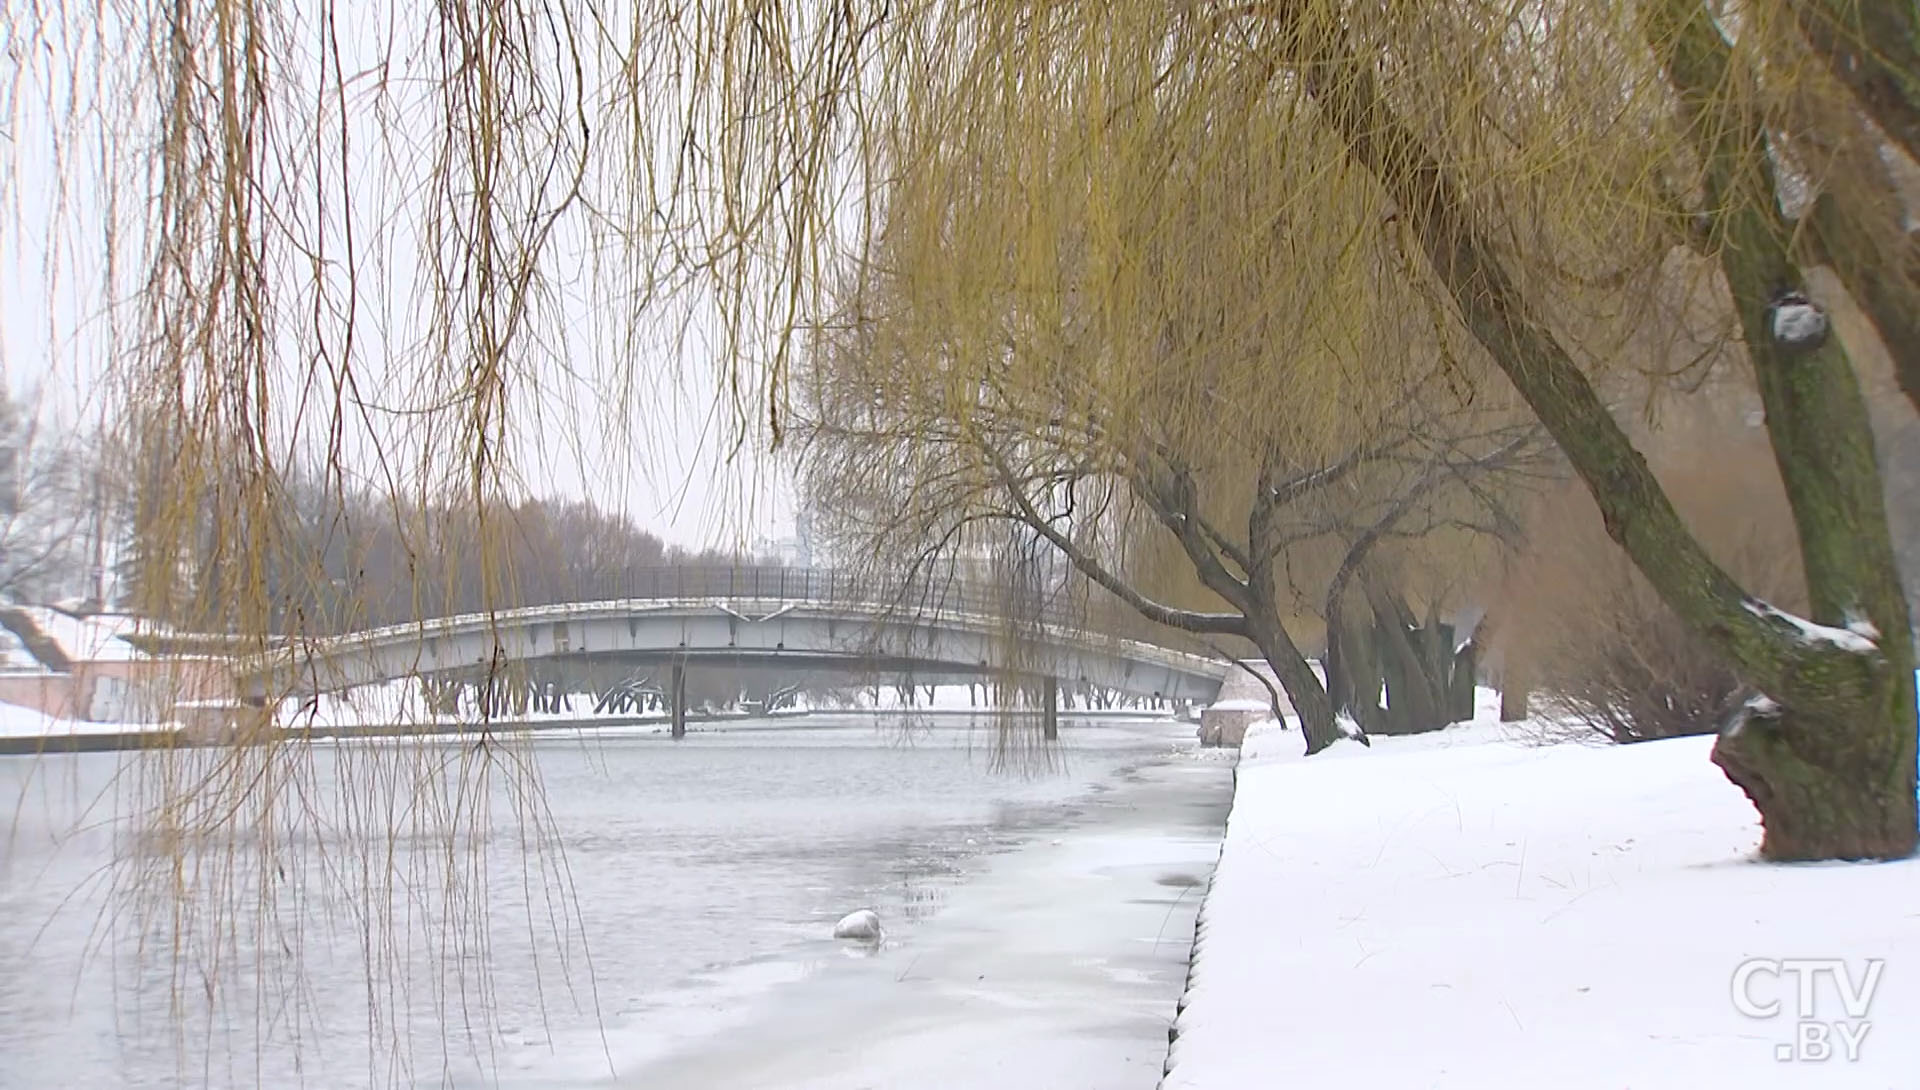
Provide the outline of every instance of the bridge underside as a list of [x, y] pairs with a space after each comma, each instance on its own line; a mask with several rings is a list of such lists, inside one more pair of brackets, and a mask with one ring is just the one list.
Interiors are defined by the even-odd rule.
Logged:
[[1148, 644], [1056, 631], [1012, 654], [999, 628], [989, 621], [963, 617], [915, 618], [802, 603], [645, 601], [542, 608], [488, 617], [467, 617], [371, 632], [308, 647], [243, 673], [249, 695], [268, 700], [295, 693], [332, 691], [415, 675], [480, 675], [516, 670], [539, 674], [563, 669], [625, 667], [636, 670], [705, 664], [842, 673], [861, 682], [903, 680], [931, 684], [1019, 676], [1180, 701], [1207, 701], [1216, 696], [1226, 664]]
[[[509, 662], [507, 672], [529, 677], [549, 679], [560, 676], [628, 677], [637, 674], [656, 674], [677, 666], [719, 671], [844, 678], [848, 684], [883, 684], [911, 682], [923, 685], [981, 683], [1003, 676], [991, 667], [950, 663], [905, 656], [885, 657], [811, 654], [806, 652], [702, 651], [688, 652], [634, 651], [624, 652], [553, 655]], [[421, 670], [421, 676], [479, 679], [493, 672], [488, 665], [478, 663], [437, 670]]]

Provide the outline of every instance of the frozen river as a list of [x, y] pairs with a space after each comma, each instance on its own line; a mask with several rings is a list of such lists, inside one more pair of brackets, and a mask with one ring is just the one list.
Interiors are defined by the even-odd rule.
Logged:
[[[550, 736], [518, 748], [482, 788], [454, 791], [472, 748], [440, 743], [346, 751], [316, 746], [293, 778], [272, 785], [279, 813], [319, 813], [321, 821], [285, 819], [190, 858], [177, 880], [222, 889], [218, 914], [201, 898], [156, 897], [154, 881], [117, 890], [128, 859], [170, 860], [117, 822], [147, 756], [99, 754], [0, 759], [0, 792], [11, 812], [0, 869], [0, 1087], [351, 1087], [944, 1088], [1148, 1090], [1157, 1082], [1201, 889], [1214, 859], [1231, 789], [1227, 763], [1191, 749], [1191, 725], [1138, 719], [1067, 728], [1056, 768], [1024, 774], [990, 768], [987, 727], [949, 719], [918, 727], [818, 716], [701, 732], [677, 745], [650, 735]], [[839, 914], [873, 906], [889, 930], [877, 952], [830, 939]], [[262, 842], [284, 847], [261, 864]]]

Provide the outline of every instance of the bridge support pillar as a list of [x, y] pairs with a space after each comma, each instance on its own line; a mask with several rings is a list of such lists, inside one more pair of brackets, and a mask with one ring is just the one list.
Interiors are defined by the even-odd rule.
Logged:
[[1042, 706], [1043, 740], [1048, 741], [1057, 741], [1059, 736], [1059, 696], [1057, 679], [1049, 675], [1043, 679], [1041, 702]]
[[684, 664], [676, 663], [672, 666], [669, 695], [671, 720], [671, 735], [674, 740], [683, 739], [686, 734], [686, 692]]

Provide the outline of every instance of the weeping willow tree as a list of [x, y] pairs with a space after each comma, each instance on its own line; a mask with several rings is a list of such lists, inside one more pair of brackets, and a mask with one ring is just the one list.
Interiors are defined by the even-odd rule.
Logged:
[[[1212, 238], [1214, 263], [1162, 269], [1124, 232], [1144, 194], [1185, 183], [1192, 147], [1262, 150], [1266, 124], [1286, 124], [1285, 152], [1317, 162], [1320, 175], [1280, 195], [1247, 185], [1229, 198], [1195, 191], [1194, 209], [1231, 220], [1236, 197], [1262, 203], [1240, 222], [1353, 231], [1384, 225], [1404, 258], [1404, 285], [1431, 293], [1448, 326], [1465, 330], [1557, 441], [1601, 509], [1608, 530], [1672, 608], [1761, 693], [1723, 734], [1714, 758], [1761, 810], [1770, 858], [1902, 857], [1915, 848], [1912, 642], [1858, 378], [1821, 305], [1807, 297], [1801, 261], [1818, 252], [1868, 295], [1862, 268], [1896, 292], [1911, 281], [1903, 236], [1888, 242], [1889, 173], [1840, 171], [1835, 147], [1885, 160], [1899, 151], [1872, 131], [1859, 86], [1830, 78], [1819, 40], [1790, 6], [1649, 0], [1630, 6], [1276, 3], [1241, 7], [945, 8], [952, 57], [910, 82], [938, 89], [893, 107], [903, 171], [938, 163], [924, 192], [888, 195], [901, 208], [928, 206], [908, 259], [969, 270], [977, 248], [1006, 267], [1001, 279], [959, 284], [931, 307], [976, 338], [960, 355], [987, 360], [1038, 345], [1019, 366], [1034, 400], [1048, 402], [1048, 340], [1075, 321], [1124, 330], [1155, 277], [1230, 299], [1245, 273]], [[1813, 618], [1794, 619], [1744, 591], [1690, 533], [1603, 398], [1600, 382], [1624, 354], [1654, 352], [1633, 308], [1650, 289], [1673, 284], [1675, 267], [1706, 283], [1730, 337], [1742, 342], [1798, 529]], [[1370, 329], [1376, 298], [1332, 261], [1255, 230], [1242, 237], [1276, 260], [1301, 260], [1308, 290], [1232, 304], [1271, 343], [1308, 299], [1351, 332]], [[1102, 362], [1128, 374], [1127, 349], [1150, 356], [1168, 332], [1111, 336]], [[1885, 338], [1902, 351], [1902, 311], [1865, 299]], [[956, 193], [953, 180], [1002, 169], [1008, 189]], [[961, 380], [946, 398], [964, 416], [976, 391]], [[1141, 382], [1122, 399], [1138, 405], [1169, 396]], [[967, 200], [999, 201], [1002, 217], [968, 215]], [[1829, 35], [1858, 31], [1843, 18], [1822, 24]], [[1810, 200], [1821, 221], [1799, 241]], [[1404, 380], [1393, 356], [1369, 362]], [[1185, 373], [1205, 375], [1210, 360], [1186, 361]], [[1014, 329], [997, 321], [1016, 297]], [[1055, 152], [1075, 146], [1091, 169]], [[1296, 374], [1269, 366], [1277, 388]]]
[[[890, 184], [886, 226], [805, 363], [798, 427], [810, 503], [846, 552], [882, 566], [938, 567], [998, 549], [1011, 527], [1101, 594], [1219, 654], [1239, 657], [1247, 645], [1268, 662], [1313, 754], [1342, 737], [1327, 690], [1304, 654], [1295, 621], [1341, 611], [1343, 588], [1401, 542], [1424, 538], [1429, 549], [1472, 554], [1460, 536], [1489, 530], [1504, 508], [1497, 475], [1539, 462], [1538, 430], [1473, 378], [1471, 367], [1436, 331], [1433, 306], [1411, 287], [1389, 236], [1371, 227], [1365, 187], [1336, 187], [1357, 200], [1305, 218], [1278, 212], [1305, 186], [1325, 184], [1333, 150], [1243, 93], [1240, 142], [1191, 140], [1175, 159], [1179, 115], [1150, 100], [1115, 113], [1142, 130], [1114, 143], [1085, 141], [1066, 92], [1032, 131], [982, 127], [910, 156]], [[1414, 706], [1414, 678], [1405, 676], [1390, 695], [1400, 709]], [[1448, 721], [1436, 699], [1412, 720], [1432, 728]], [[1138, 179], [1111, 207], [1099, 202], [1118, 179]], [[1110, 286], [1125, 293], [1118, 305], [1101, 301]]]
[[[1094, 411], [1081, 390], [1056, 400], [1062, 343], [1099, 343], [1101, 413], [1125, 422], [1155, 404], [1196, 441], [1210, 427], [1260, 441], [1282, 435], [1309, 461], [1334, 447], [1350, 391], [1402, 391], [1433, 357], [1389, 340], [1416, 300], [1427, 347], [1460, 355], [1459, 374], [1499, 373], [1557, 442], [1619, 543], [1669, 607], [1761, 694], [1716, 745], [1715, 760], [1759, 808], [1771, 858], [1900, 858], [1916, 846], [1913, 657], [1858, 380], [1803, 272], [1827, 264], [1877, 326], [1914, 394], [1912, 189], [1913, 17], [1897, 0], [1538, 0], [1019, 3], [984, 0], [606, 5], [555, 0], [398, 6], [183, 0], [163, 7], [9, 4], [6, 177], [11, 198], [42, 190], [86, 228], [48, 243], [56, 282], [83, 263], [96, 289], [84, 326], [130, 441], [159, 479], [141, 497], [139, 558], [170, 617], [268, 647], [278, 490], [301, 459], [385, 488], [396, 524], [457, 501], [487, 530], [540, 456], [525, 437], [564, 380], [588, 376], [616, 419], [632, 422], [662, 369], [706, 376], [739, 444], [779, 447], [787, 433], [795, 355], [884, 252], [936, 287], [943, 268], [1004, 270], [921, 294], [966, 359], [1004, 361], [1008, 397]], [[1749, 595], [1690, 534], [1603, 396], [1616, 370], [1686, 371], [1644, 319], [1675, 291], [1714, 313], [1746, 358], [1799, 533], [1811, 618], [1790, 617]], [[307, 758], [263, 720], [198, 770], [155, 779], [174, 860], [199, 838], [232, 858], [254, 813], [274, 829], [297, 793], [269, 788]], [[388, 780], [447, 799], [449, 820], [481, 822], [469, 777], [525, 765], [484, 746], [448, 779]], [[217, 873], [156, 866], [148, 886], [178, 899], [232, 896]], [[928, 356], [925, 392], [970, 421], [980, 391]], [[1141, 326], [1167, 292], [1229, 355], [1200, 358], [1192, 328]], [[1232, 154], [1284, 183], [1210, 188], [1198, 166]], [[489, 601], [511, 601], [499, 531], [478, 545]], [[1263, 405], [1323, 406], [1278, 426]], [[873, 245], [896, 222], [916, 225], [896, 248]], [[287, 893], [256, 890], [263, 922]]]

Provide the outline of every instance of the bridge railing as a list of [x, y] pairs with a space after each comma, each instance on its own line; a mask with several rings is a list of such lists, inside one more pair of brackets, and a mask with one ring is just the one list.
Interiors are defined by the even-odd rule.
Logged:
[[1105, 635], [1125, 637], [1201, 653], [1209, 651], [1203, 641], [1145, 620], [1134, 610], [1104, 594], [1088, 595], [1075, 588], [1061, 587], [1019, 592], [963, 579], [888, 579], [842, 569], [766, 566], [716, 568], [693, 566], [663, 566], [633, 569], [591, 584], [592, 597], [601, 601], [719, 599], [854, 605], [885, 608], [908, 616], [933, 617], [960, 615], [991, 618], [1008, 617]]

